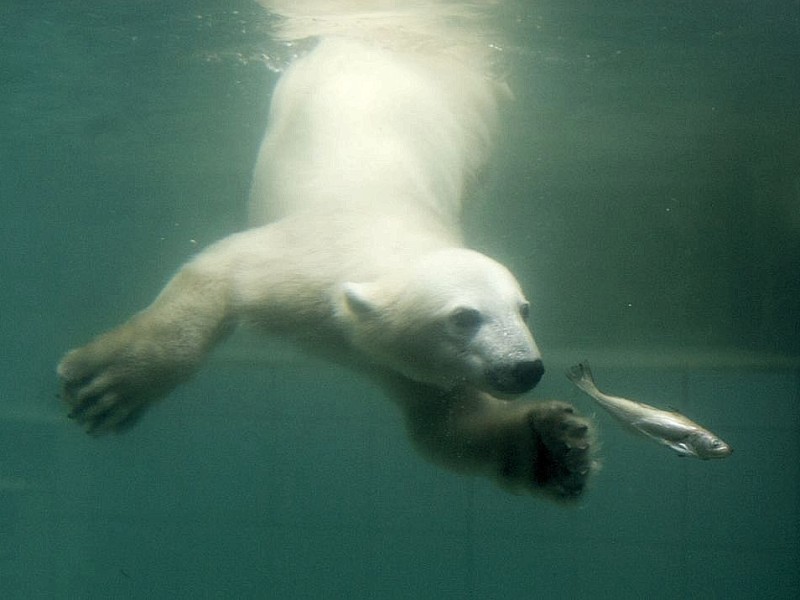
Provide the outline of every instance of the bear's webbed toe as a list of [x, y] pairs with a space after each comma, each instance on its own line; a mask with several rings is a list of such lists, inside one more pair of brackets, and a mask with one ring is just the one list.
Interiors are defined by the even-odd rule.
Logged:
[[[116, 393], [110, 392], [100, 396], [87, 398], [79, 402], [70, 402], [73, 407], [68, 416], [84, 427], [90, 435], [99, 435], [112, 432], [119, 433], [128, 429], [137, 421], [144, 411], [144, 406], [133, 406], [120, 401]], [[64, 397], [69, 402], [69, 396]]]

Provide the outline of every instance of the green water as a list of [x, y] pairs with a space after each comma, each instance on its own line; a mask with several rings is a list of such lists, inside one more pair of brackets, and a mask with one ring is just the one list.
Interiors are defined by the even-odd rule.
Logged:
[[[0, 595], [4, 598], [321, 598], [476, 599], [797, 598], [800, 591], [800, 159], [800, 2], [531, 2], [511, 11], [504, 50], [516, 96], [489, 196], [466, 216], [472, 242], [514, 269], [534, 302], [532, 322], [549, 371], [533, 397], [566, 399], [597, 418], [604, 464], [579, 508], [569, 510], [495, 490], [489, 482], [458, 477], [424, 463], [407, 444], [399, 417], [370, 385], [337, 369], [271, 351], [255, 357], [241, 339], [222, 349], [208, 367], [123, 437], [94, 440], [74, 428], [57, 401], [54, 366], [62, 352], [146, 305], [178, 265], [199, 248], [244, 226], [249, 175], [275, 77], [259, 55], [278, 65], [290, 52], [263, 41], [270, 20], [248, 2], [53, 1], [7, 0], [0, 14], [0, 342]], [[685, 460], [621, 430], [561, 375], [565, 366], [589, 357], [602, 389], [681, 411], [712, 429], [736, 449], [726, 461]]]

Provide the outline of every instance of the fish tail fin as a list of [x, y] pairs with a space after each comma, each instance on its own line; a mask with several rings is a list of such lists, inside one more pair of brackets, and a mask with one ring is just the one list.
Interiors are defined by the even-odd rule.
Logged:
[[566, 376], [580, 389], [590, 395], [594, 395], [600, 391], [597, 388], [591, 371], [588, 362], [584, 360], [580, 363], [569, 368], [566, 372]]

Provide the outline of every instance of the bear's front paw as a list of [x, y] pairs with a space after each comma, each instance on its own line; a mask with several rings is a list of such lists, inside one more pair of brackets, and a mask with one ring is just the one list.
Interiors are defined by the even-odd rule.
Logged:
[[68, 352], [58, 365], [57, 372], [61, 381], [61, 398], [71, 408], [70, 417], [86, 428], [88, 433], [96, 435], [111, 432], [120, 432], [132, 426], [152, 402], [165, 395], [187, 375], [186, 365], [165, 347], [144, 336], [134, 327], [125, 326], [98, 337], [86, 346]]
[[530, 412], [528, 423], [534, 434], [535, 454], [531, 475], [536, 491], [559, 501], [573, 501], [580, 497], [592, 472], [596, 469], [598, 464], [594, 457], [594, 432], [590, 421], [576, 413], [571, 405], [561, 402], [552, 401], [535, 404]]

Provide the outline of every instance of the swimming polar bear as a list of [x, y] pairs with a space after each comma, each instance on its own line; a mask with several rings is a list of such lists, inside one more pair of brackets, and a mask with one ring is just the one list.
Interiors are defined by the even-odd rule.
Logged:
[[513, 275], [497, 261], [464, 247], [460, 225], [462, 199], [488, 157], [498, 125], [498, 105], [509, 92], [487, 74], [482, 21], [474, 3], [435, 2], [337, 2], [264, 0], [263, 4], [284, 17], [277, 35], [287, 38], [319, 37], [315, 47], [285, 70], [274, 92], [266, 132], [256, 163], [251, 198], [253, 228], [220, 240], [184, 265], [150, 306], [126, 323], [67, 353], [58, 366], [63, 398], [71, 408], [70, 416], [94, 434], [126, 430], [151, 405], [193, 374], [213, 347], [239, 324], [293, 340], [310, 352], [327, 356], [377, 380], [402, 411], [411, 440], [430, 459], [454, 471], [488, 476], [510, 491], [535, 493], [563, 501], [579, 497], [593, 468], [591, 426], [570, 405], [559, 402], [528, 403], [512, 399], [536, 386], [544, 371], [541, 356], [527, 325], [529, 303]]

